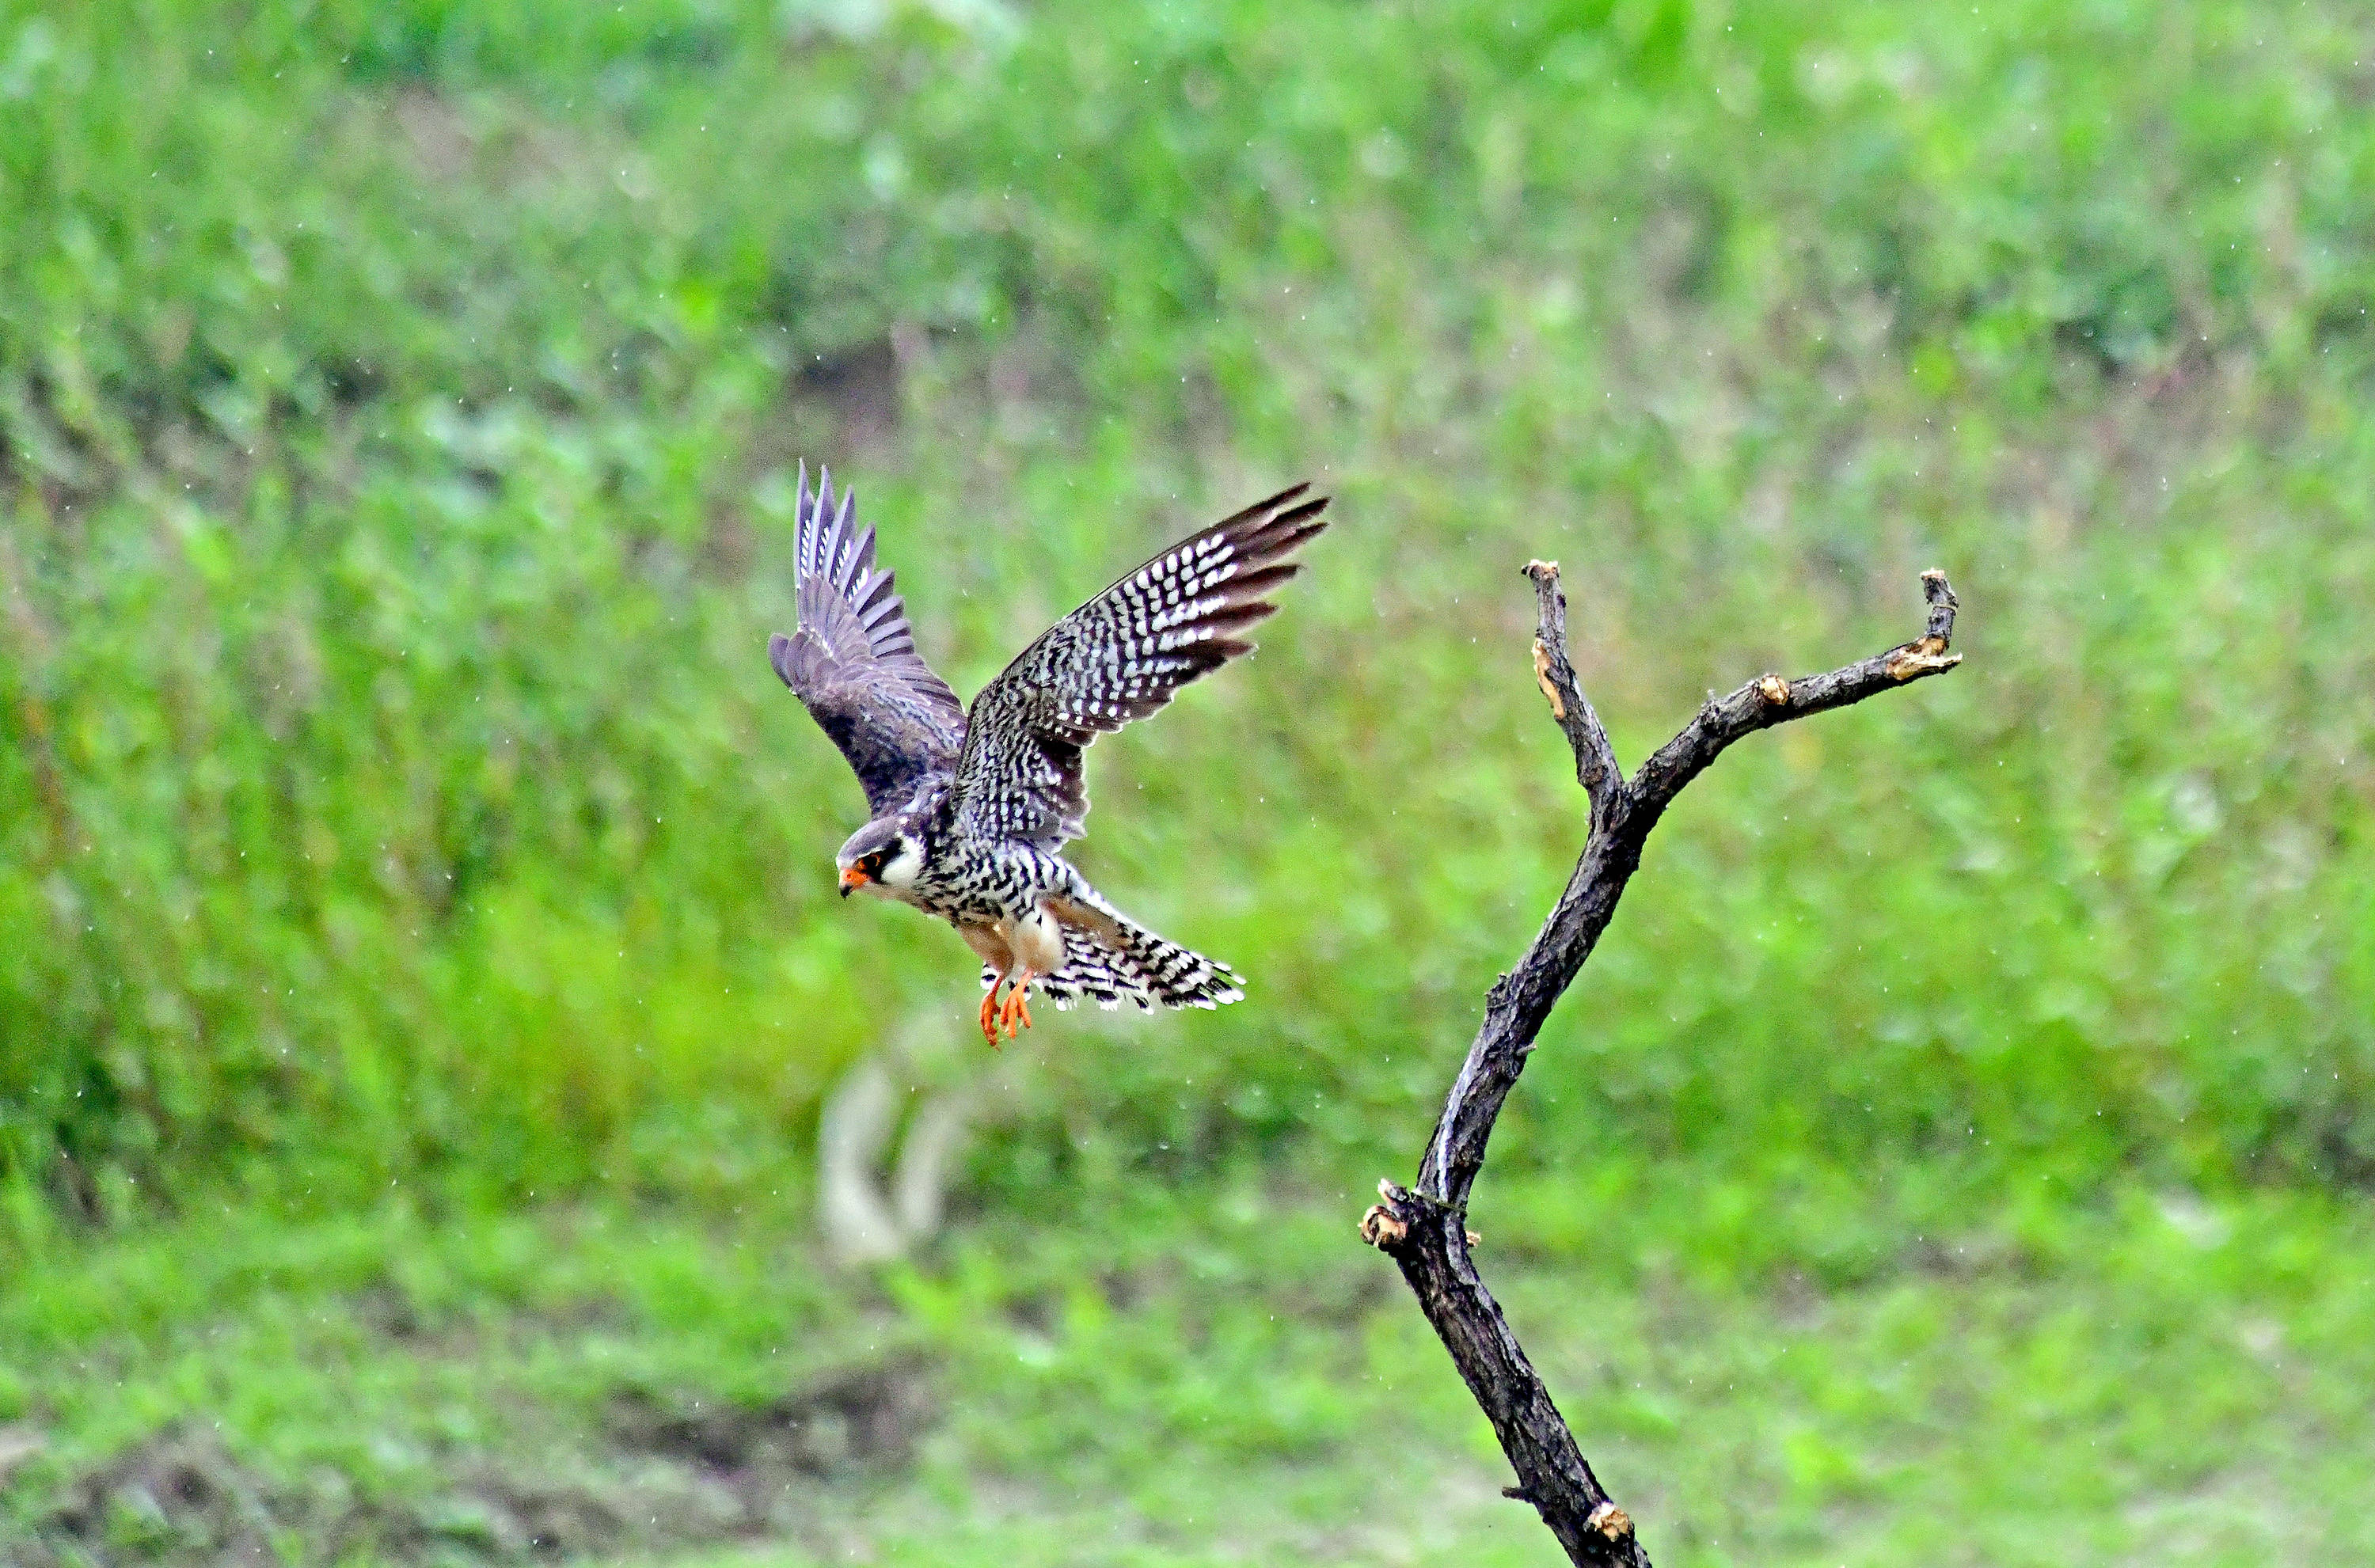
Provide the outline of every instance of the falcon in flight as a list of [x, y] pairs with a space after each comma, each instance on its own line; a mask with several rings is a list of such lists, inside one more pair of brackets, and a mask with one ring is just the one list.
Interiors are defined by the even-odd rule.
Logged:
[[1325, 527], [1327, 500], [1295, 485], [1164, 550], [1046, 630], [965, 707], [919, 655], [891, 572], [876, 568], [874, 531], [857, 527], [852, 492], [835, 501], [828, 472], [811, 495], [802, 466], [797, 505], [797, 631], [770, 638], [771, 665], [845, 756], [863, 787], [872, 819], [838, 850], [840, 889], [892, 897], [950, 922], [985, 962], [980, 1026], [992, 1045], [1031, 1024], [1026, 994], [1034, 984], [1062, 1009], [1078, 1001], [1211, 1008], [1243, 997], [1230, 969], [1140, 926], [1112, 906], [1062, 855], [1062, 845], [1082, 833], [1087, 803], [1081, 754], [1096, 737], [1160, 710], [1180, 688], [1255, 646], [1241, 634], [1277, 608], [1262, 597], [1300, 571], [1289, 557]]

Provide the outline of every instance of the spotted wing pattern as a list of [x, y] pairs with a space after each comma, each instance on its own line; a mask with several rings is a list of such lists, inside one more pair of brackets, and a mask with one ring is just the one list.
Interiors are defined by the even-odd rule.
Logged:
[[1178, 689], [1254, 646], [1239, 635], [1277, 608], [1260, 597], [1300, 570], [1287, 558], [1325, 527], [1326, 497], [1306, 499], [1306, 485], [1296, 485], [1161, 552], [1046, 631], [975, 698], [956, 770], [955, 795], [960, 827], [974, 832], [1053, 847], [1081, 833], [1087, 808], [1081, 753], [1099, 733], [1113, 732], [1164, 707]]
[[951, 769], [964, 731], [963, 705], [919, 655], [891, 572], [875, 567], [875, 532], [857, 526], [854, 491], [844, 492], [836, 510], [829, 472], [821, 473], [819, 492], [810, 494], [804, 464], [798, 482], [796, 549], [798, 630], [770, 638], [771, 665], [847, 758], [876, 816], [906, 803], [925, 778]]

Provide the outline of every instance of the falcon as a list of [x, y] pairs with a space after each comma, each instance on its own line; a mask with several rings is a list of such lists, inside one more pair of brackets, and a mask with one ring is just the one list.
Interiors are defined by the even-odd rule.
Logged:
[[1035, 987], [1062, 1009], [1087, 999], [1105, 1007], [1213, 1008], [1243, 998], [1241, 981], [1228, 967], [1145, 929], [1109, 902], [1061, 853], [1085, 829], [1084, 750], [1096, 737], [1158, 711], [1183, 687], [1255, 646], [1241, 635], [1277, 608], [1263, 597], [1300, 571], [1292, 555], [1324, 528], [1327, 500], [1294, 485], [1160, 552], [1044, 631], [975, 697], [969, 711], [919, 654], [891, 572], [876, 566], [874, 530], [857, 527], [854, 492], [835, 500], [828, 470], [812, 494], [802, 465], [796, 508], [797, 631], [770, 638], [770, 663], [845, 757], [863, 788], [871, 818], [838, 850], [839, 889], [893, 898], [950, 922], [984, 962], [980, 1029], [993, 1046], [1031, 1025], [1027, 994]]

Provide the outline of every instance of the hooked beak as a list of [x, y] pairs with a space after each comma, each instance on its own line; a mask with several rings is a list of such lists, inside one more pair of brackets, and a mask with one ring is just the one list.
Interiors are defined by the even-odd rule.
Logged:
[[857, 888], [865, 885], [871, 880], [864, 871], [854, 866], [841, 870], [839, 881], [839, 890], [842, 897], [846, 898]]

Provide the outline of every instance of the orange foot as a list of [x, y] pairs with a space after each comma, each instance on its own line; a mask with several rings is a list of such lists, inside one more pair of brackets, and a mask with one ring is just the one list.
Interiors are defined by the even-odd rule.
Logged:
[[980, 1007], [979, 1023], [986, 1040], [994, 1050], [999, 1043], [998, 1026], [992, 1020], [993, 1008], [998, 1005], [999, 986], [1003, 977], [993, 977]]
[[1028, 975], [1012, 983], [1004, 1001], [1000, 1004], [997, 1021], [1010, 1041], [1020, 1031], [1033, 1026], [1027, 1005]]

